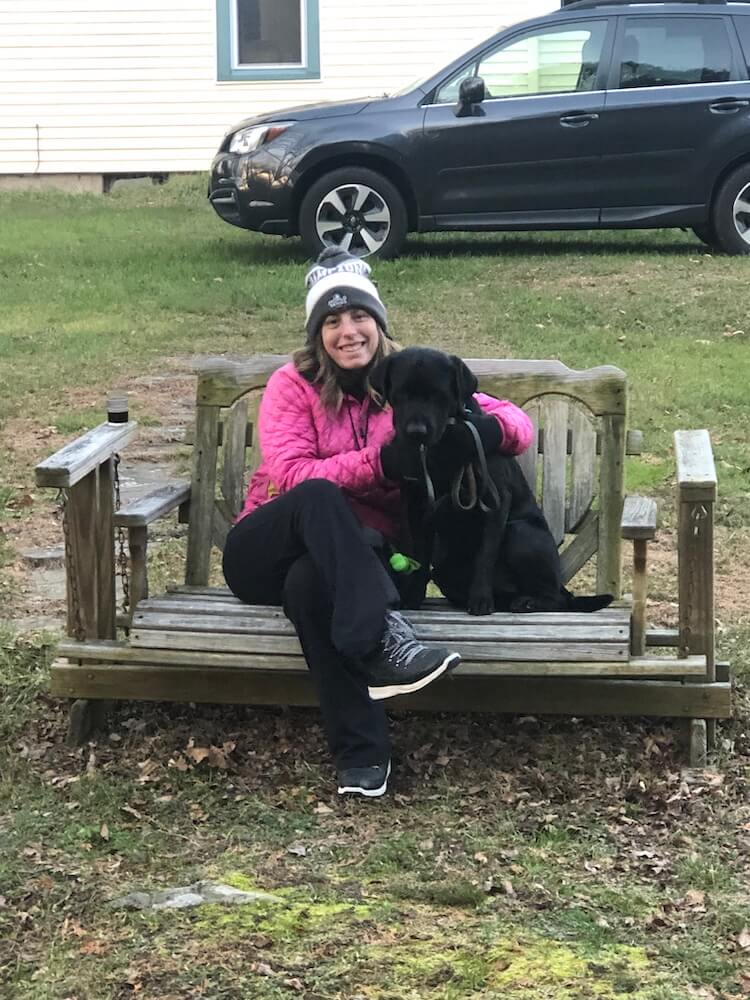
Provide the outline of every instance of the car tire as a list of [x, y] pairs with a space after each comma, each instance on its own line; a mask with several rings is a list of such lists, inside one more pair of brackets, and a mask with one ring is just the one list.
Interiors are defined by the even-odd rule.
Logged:
[[407, 213], [403, 198], [392, 182], [382, 175], [367, 168], [353, 167], [334, 170], [315, 181], [302, 200], [299, 216], [299, 230], [303, 241], [311, 256], [316, 257], [326, 246], [338, 246], [356, 256], [389, 259], [398, 255], [405, 239], [408, 227]]
[[716, 244], [726, 253], [735, 255], [750, 254], [750, 164], [745, 164], [732, 172], [723, 183], [715, 197], [712, 214], [711, 226], [716, 235]]
[[709, 222], [702, 225], [693, 227], [691, 229], [700, 242], [711, 248], [717, 247], [717, 238], [712, 226]]

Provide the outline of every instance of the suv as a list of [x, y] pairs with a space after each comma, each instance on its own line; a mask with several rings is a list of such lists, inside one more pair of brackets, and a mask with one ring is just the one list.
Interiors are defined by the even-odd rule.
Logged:
[[391, 97], [295, 108], [242, 121], [226, 135], [212, 165], [208, 198], [222, 220], [267, 234], [300, 235], [312, 256], [330, 244], [361, 256], [395, 257], [409, 231], [484, 231], [690, 227], [708, 245], [732, 254], [750, 254], [750, 2], [621, 3], [616, 0], [581, 0], [543, 17], [515, 25], [480, 44], [432, 76]]

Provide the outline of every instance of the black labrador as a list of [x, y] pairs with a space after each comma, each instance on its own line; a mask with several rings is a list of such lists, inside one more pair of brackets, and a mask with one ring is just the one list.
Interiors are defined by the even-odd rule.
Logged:
[[383, 359], [370, 374], [370, 385], [392, 407], [396, 441], [414, 456], [414, 473], [404, 484], [406, 544], [424, 569], [402, 593], [406, 607], [418, 607], [424, 595], [429, 574], [450, 602], [480, 616], [497, 610], [514, 612], [595, 611], [611, 604], [612, 596], [575, 597], [563, 585], [558, 547], [517, 461], [496, 451], [485, 458], [476, 434], [475, 459], [463, 469], [443, 460], [445, 436], [452, 421], [471, 423], [470, 413], [481, 412], [473, 396], [477, 389], [477, 379], [460, 358], [427, 348], [408, 348]]

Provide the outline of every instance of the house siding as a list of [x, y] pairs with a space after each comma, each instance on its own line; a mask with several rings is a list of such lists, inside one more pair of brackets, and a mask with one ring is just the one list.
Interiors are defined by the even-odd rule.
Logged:
[[226, 130], [241, 118], [296, 105], [376, 95], [395, 90], [432, 71], [504, 26], [554, 9], [559, 5], [549, 0], [497, 0], [493, 2], [434, 0], [428, 3], [320, 0], [320, 80], [218, 82], [215, 0], [33, 0], [0, 0], [0, 174], [158, 172], [206, 170]]

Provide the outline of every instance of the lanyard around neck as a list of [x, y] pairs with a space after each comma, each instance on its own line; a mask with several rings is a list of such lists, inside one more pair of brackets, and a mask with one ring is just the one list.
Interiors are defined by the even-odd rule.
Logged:
[[366, 405], [364, 425], [360, 425], [361, 429], [361, 437], [356, 428], [354, 419], [352, 415], [351, 404], [347, 402], [347, 410], [352, 431], [355, 447], [358, 451], [367, 446], [368, 433], [369, 427], [369, 400], [367, 400]]

